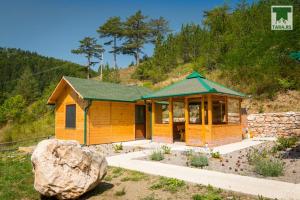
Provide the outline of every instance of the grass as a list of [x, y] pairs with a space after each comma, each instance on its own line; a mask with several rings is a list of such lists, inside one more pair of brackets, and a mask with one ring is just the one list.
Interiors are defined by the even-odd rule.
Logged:
[[135, 181], [135, 182], [147, 179], [148, 177], [147, 175], [141, 172], [135, 171], [129, 171], [128, 174], [129, 172], [128, 176], [122, 178], [121, 180], [122, 182], [131, 181]]
[[163, 155], [162, 151], [158, 150], [156, 150], [152, 152], [150, 156], [150, 159], [156, 161], [160, 161], [164, 159], [164, 153]]
[[5, 154], [1, 153], [0, 156], [0, 199], [10, 200], [19, 199], [39, 199], [39, 194], [34, 190], [33, 185], [34, 180], [30, 158], [30, 156], [17, 153], [18, 152], [11, 152]]
[[165, 145], [164, 145], [160, 148], [162, 148], [164, 154], [170, 154], [171, 152], [171, 148]]
[[126, 194], [125, 187], [122, 188], [122, 189], [115, 192], [115, 196], [124, 196]]
[[207, 190], [205, 194], [196, 194], [192, 196], [192, 199], [195, 200], [221, 200], [224, 198], [221, 195], [222, 190], [220, 189], [216, 189], [210, 185], [208, 185]]
[[171, 178], [161, 177], [157, 182], [153, 184], [153, 185], [149, 188], [154, 190], [161, 189], [174, 193], [178, 191], [178, 190], [184, 186], [185, 186], [185, 182], [184, 181], [173, 178]]
[[114, 144], [113, 147], [115, 153], [117, 153], [123, 150], [123, 146], [121, 142], [120, 144]]
[[199, 167], [201, 168], [205, 166], [208, 166], [209, 162], [208, 164], [208, 158], [206, 156], [200, 155], [193, 155], [192, 157], [191, 155], [190, 162], [191, 166], [193, 166], [199, 168]]
[[115, 178], [120, 176], [124, 173], [124, 169], [119, 167], [115, 168], [113, 168], [112, 172], [113, 176], [111, 177]]

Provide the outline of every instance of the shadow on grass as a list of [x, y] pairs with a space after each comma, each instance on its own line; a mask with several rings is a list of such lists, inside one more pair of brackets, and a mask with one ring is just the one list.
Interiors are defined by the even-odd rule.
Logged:
[[[85, 200], [93, 196], [99, 195], [108, 190], [112, 189], [114, 186], [113, 184], [105, 182], [102, 182], [98, 185], [92, 190], [86, 193], [77, 199], [81, 200]], [[53, 197], [49, 197], [43, 196], [41, 195], [40, 199], [43, 200], [57, 200], [57, 198]]]
[[99, 195], [103, 193], [108, 190], [112, 189], [114, 186], [113, 184], [106, 182], [102, 182], [98, 185], [92, 190], [83, 195], [78, 199], [83, 200], [84, 200], [89, 198], [93, 196]]

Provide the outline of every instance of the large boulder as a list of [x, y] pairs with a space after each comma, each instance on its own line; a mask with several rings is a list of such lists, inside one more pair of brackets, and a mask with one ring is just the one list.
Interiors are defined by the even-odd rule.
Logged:
[[33, 153], [31, 159], [35, 175], [34, 188], [44, 196], [53, 196], [59, 199], [73, 199], [78, 197], [98, 185], [106, 174], [107, 162], [104, 156], [87, 148], [82, 148], [77, 141], [68, 141], [53, 139], [44, 140], [39, 143]]

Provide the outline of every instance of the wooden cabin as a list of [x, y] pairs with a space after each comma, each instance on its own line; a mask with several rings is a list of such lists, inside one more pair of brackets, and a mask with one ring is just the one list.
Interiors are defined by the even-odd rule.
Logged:
[[70, 139], [77, 140], [82, 144], [88, 145], [126, 141], [141, 139], [151, 139], [156, 142], [161, 142], [172, 143], [176, 141], [184, 142], [188, 145], [197, 146], [209, 145], [212, 146], [234, 142], [242, 140], [241, 112], [241, 101], [244, 95], [212, 81], [208, 80], [197, 72], [193, 72], [183, 80], [173, 84], [155, 92], [153, 92], [146, 88], [134, 86], [129, 86], [71, 77], [63, 77], [48, 100], [48, 104], [55, 104], [55, 137], [59, 139]]
[[135, 86], [128, 86], [85, 79], [64, 76], [57, 86], [48, 100], [48, 104], [55, 104], [55, 137], [59, 139], [76, 140], [83, 144], [89, 145], [125, 141], [129, 141], [139, 139], [150, 139], [150, 130], [149, 123], [151, 116], [146, 110], [146, 105], [144, 100], [142, 100], [142, 96], [151, 92], [149, 89]]

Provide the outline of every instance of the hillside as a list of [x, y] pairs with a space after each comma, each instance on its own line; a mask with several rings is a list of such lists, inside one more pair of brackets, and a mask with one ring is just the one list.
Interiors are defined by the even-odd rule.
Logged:
[[[22, 50], [20, 49], [4, 48], [0, 48], [0, 134], [0, 141], [11, 141], [51, 135], [54, 133], [54, 123], [53, 108], [46, 105], [47, 99], [54, 88], [63, 75], [79, 77], [86, 77], [86, 73], [84, 67], [74, 63], [40, 55], [36, 53]], [[93, 76], [97, 74], [92, 71]]]

